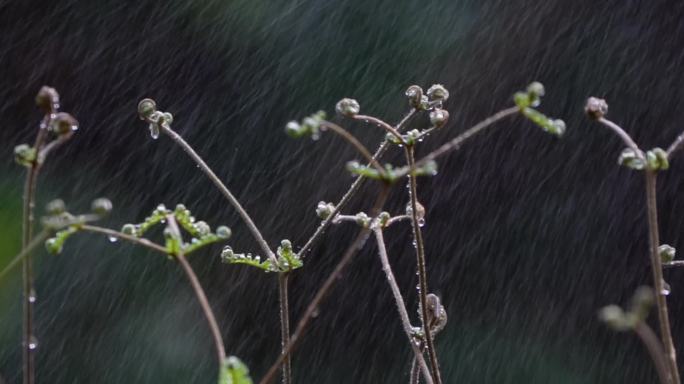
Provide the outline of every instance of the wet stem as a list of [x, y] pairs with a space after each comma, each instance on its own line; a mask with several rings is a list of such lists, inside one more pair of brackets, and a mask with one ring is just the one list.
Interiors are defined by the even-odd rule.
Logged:
[[645, 170], [646, 188], [647, 212], [648, 219], [650, 256], [652, 267], [653, 277], [656, 294], [656, 302], [661, 336], [663, 346], [664, 346], [673, 383], [680, 384], [680, 377], [677, 365], [676, 354], [671, 333], [667, 303], [664, 291], [664, 284], [662, 268], [662, 264], [658, 250], [659, 244], [659, 236], [657, 210], [656, 185], [657, 176], [656, 171]]
[[[425, 337], [427, 353], [430, 361], [433, 379], [436, 384], [442, 384], [439, 368], [439, 364], [429, 324], [427, 324], [428, 317], [427, 308], [427, 296], [428, 290], [424, 246], [421, 228], [418, 222], [416, 175], [412, 171], [409, 175], [411, 210], [411, 220], [416, 251], [419, 286], [418, 292], [420, 303], [420, 310], [422, 327]], [[415, 168], [414, 150], [414, 146], [404, 146], [407, 163], [410, 170]]]
[[[23, 331], [22, 360], [23, 384], [33, 384], [35, 380], [35, 360], [34, 355], [36, 347], [33, 331], [34, 280], [33, 273], [33, 262], [31, 253], [28, 249], [33, 237], [33, 229], [35, 198], [38, 176], [41, 165], [37, 157], [29, 167], [24, 188], [22, 222], [22, 250], [26, 252], [22, 265], [23, 293], [23, 314], [22, 327]], [[48, 127], [51, 121], [51, 116], [48, 112], [44, 118], [39, 129], [34, 146], [36, 153], [40, 152], [46, 139]]]

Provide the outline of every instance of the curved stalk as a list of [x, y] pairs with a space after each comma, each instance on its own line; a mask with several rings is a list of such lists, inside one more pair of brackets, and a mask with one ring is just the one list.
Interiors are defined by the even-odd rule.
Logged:
[[347, 131], [343, 128], [331, 122], [327, 121], [323, 121], [320, 126], [327, 128], [331, 130], [343, 138], [351, 144], [366, 160], [370, 164], [381, 174], [385, 174], [385, 170], [362, 143]]
[[271, 261], [273, 265], [277, 265], [277, 261], [274, 253], [270, 248], [257, 227], [249, 215], [236, 198], [212, 170], [204, 161], [184, 139], [169, 127], [165, 125], [160, 125], [161, 131], [166, 134], [186, 152], [205, 174], [221, 192], [235, 209], [241, 217], [264, 253]]
[[44, 230], [33, 238], [29, 244], [6, 265], [0, 273], [0, 281], [11, 270], [15, 267], [30, 253], [37, 247], [43, 244], [45, 240], [49, 237], [49, 232]]
[[[442, 384], [437, 355], [432, 336], [432, 332], [428, 323], [427, 302], [428, 286], [427, 281], [426, 264], [423, 239], [418, 217], [417, 200], [417, 192], [416, 177], [414, 173], [410, 173], [409, 176], [411, 208], [411, 220], [416, 249], [419, 284], [418, 294], [420, 301], [420, 308], [422, 328], [425, 336], [426, 346], [431, 365], [432, 375], [436, 384]], [[414, 146], [405, 146], [405, 153], [408, 167], [411, 169], [415, 168]]]
[[659, 236], [657, 212], [656, 185], [656, 175], [655, 171], [645, 170], [646, 186], [646, 192], [650, 256], [655, 290], [656, 292], [656, 303], [661, 337], [666, 355], [674, 384], [680, 384], [680, 378], [676, 358], [676, 353], [673, 342], [671, 331], [666, 297], [664, 291], [664, 283], [662, 269], [662, 262], [658, 250], [660, 243]]
[[378, 250], [382, 266], [394, 297], [395, 303], [397, 307], [403, 327], [414, 355], [413, 361], [416, 361], [422, 372], [427, 384], [432, 384], [433, 382], [429, 369], [419, 346], [414, 342], [413, 335], [413, 330], [404, 301], [391, 268], [382, 231], [380, 228], [373, 228], [378, 246]]
[[609, 120], [602, 117], [596, 120], [597, 121], [612, 130], [616, 135], [620, 137], [627, 147], [631, 148], [635, 153], [638, 156], [642, 159], [644, 159], [643, 153], [638, 146], [633, 140], [630, 135], [625, 132], [620, 126]]
[[390, 134], [394, 136], [401, 144], [406, 144], [403, 137], [401, 135], [396, 129], [389, 124], [382, 120], [378, 118], [372, 116], [364, 115], [353, 115], [353, 119], [363, 121], [380, 127]]
[[650, 356], [656, 368], [659, 378], [660, 384], [672, 384], [669, 366], [667, 357], [658, 338], [651, 328], [645, 322], [639, 322], [634, 328], [635, 332], [645, 346], [646, 346]]

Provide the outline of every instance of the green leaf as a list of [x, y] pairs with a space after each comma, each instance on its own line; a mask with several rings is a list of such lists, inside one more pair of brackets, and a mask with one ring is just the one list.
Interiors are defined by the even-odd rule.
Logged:
[[552, 119], [548, 117], [540, 112], [532, 108], [525, 107], [520, 109], [523, 115], [546, 131], [557, 136], [561, 136], [565, 131], [566, 125], [562, 120], [556, 119]]
[[253, 384], [253, 382], [249, 375], [249, 371], [245, 364], [241, 362], [236, 356], [229, 356], [221, 365], [219, 375], [218, 384]]
[[303, 266], [302, 260], [293, 252], [291, 242], [285, 239], [281, 241], [281, 246], [277, 248], [278, 262], [278, 269], [282, 272], [288, 272], [299, 268]]
[[266, 272], [276, 272], [277, 270], [271, 264], [270, 260], [261, 261], [260, 256], [253, 256], [250, 254], [239, 253], [235, 253], [230, 246], [225, 246], [221, 254], [221, 259], [224, 263], [231, 264], [243, 264], [258, 268]]

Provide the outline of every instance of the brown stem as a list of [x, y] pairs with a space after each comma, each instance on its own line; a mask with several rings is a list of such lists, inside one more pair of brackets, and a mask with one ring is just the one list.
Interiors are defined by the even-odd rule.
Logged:
[[292, 380], [291, 364], [291, 360], [287, 353], [287, 347], [290, 343], [289, 307], [288, 298], [288, 280], [289, 276], [288, 272], [278, 273], [279, 283], [280, 308], [281, 334], [281, 353], [284, 357], [282, 368], [282, 384], [290, 384]]
[[353, 117], [354, 119], [363, 121], [380, 127], [390, 134], [394, 136], [400, 143], [406, 144], [403, 137], [401, 135], [396, 129], [389, 124], [382, 120], [378, 118], [372, 116], [364, 115], [354, 115]]
[[668, 359], [664, 351], [661, 343], [657, 336], [649, 326], [645, 322], [641, 321], [633, 328], [635, 332], [647, 349], [652, 360], [656, 368], [659, 378], [660, 384], [672, 384]]
[[409, 344], [414, 352], [414, 359], [418, 364], [425, 378], [427, 384], [432, 384], [433, 382], [429, 369], [419, 346], [414, 341], [413, 330], [406, 307], [405, 303], [402, 296], [391, 268], [386, 248], [382, 229], [377, 227], [372, 230], [374, 231], [378, 247], [378, 251], [383, 269], [394, 297], [395, 303], [397, 307], [404, 330], [408, 338]]
[[[300, 340], [307, 328], [311, 319], [313, 318], [319, 307], [341, 275], [346, 267], [357, 253], [365, 244], [370, 234], [370, 228], [363, 228], [358, 234], [352, 243], [345, 252], [333, 271], [327, 278], [307, 307], [298, 323], [294, 332], [291, 336], [290, 343], [271, 366], [260, 382], [260, 384], [267, 384], [271, 382], [284, 361], [291, 353]], [[383, 187], [372, 210], [373, 217], [377, 216], [386, 201], [389, 189], [387, 185], [383, 185]]]
[[220, 366], [225, 361], [226, 355], [225, 349], [220, 330], [210, 305], [203, 289], [195, 273], [182, 252], [175, 256], [176, 257], [191, 283], [195, 295], [201, 306], [208, 323], [211, 332], [213, 336], [218, 362]]
[[110, 229], [92, 225], [86, 225], [88, 224], [79, 226], [79, 230], [100, 234], [112, 237], [130, 242], [147, 248], [166, 255], [168, 251], [163, 247], [148, 240], [144, 238], [140, 238], [122, 233], [118, 231]]
[[662, 343], [665, 349], [674, 384], [680, 384], [680, 378], [676, 358], [676, 353], [673, 342], [670, 326], [666, 297], [664, 291], [664, 283], [662, 269], [662, 264], [658, 250], [660, 244], [659, 236], [657, 212], [656, 185], [656, 171], [645, 170], [646, 186], [647, 213], [648, 219], [650, 256], [655, 290], [656, 292], [656, 302]]
[[[414, 173], [410, 173], [409, 177], [412, 220], [411, 220], [416, 251], [419, 286], [418, 292], [420, 301], [420, 309], [422, 326], [425, 337], [427, 352], [430, 360], [433, 378], [436, 384], [442, 384], [437, 355], [432, 336], [432, 332], [428, 323], [427, 300], [428, 289], [425, 257], [422, 233], [418, 220], [417, 195], [417, 191], [416, 178]], [[415, 166], [414, 150], [413, 146], [405, 146], [405, 153], [408, 167], [412, 170]]]
[[31, 252], [37, 247], [43, 244], [43, 242], [47, 239], [49, 235], [49, 231], [43, 231], [35, 236], [27, 246], [8, 263], [0, 273], [0, 281], [11, 270], [15, 267]]

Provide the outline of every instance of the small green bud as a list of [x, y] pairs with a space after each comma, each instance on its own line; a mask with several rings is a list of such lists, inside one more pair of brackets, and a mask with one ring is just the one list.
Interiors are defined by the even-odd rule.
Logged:
[[112, 203], [109, 199], [105, 198], [98, 198], [92, 202], [91, 207], [91, 211], [97, 215], [104, 216], [110, 213], [112, 209]]
[[209, 225], [204, 221], [198, 221], [193, 225], [200, 236], [204, 236], [208, 235], [211, 231], [211, 229]]
[[387, 133], [385, 137], [386, 140], [394, 144], [400, 145], [401, 144], [402, 144], [400, 140], [394, 135], [391, 133]]
[[141, 120], [145, 120], [149, 119], [153, 113], [157, 111], [157, 107], [155, 101], [149, 98], [145, 98], [139, 102], [138, 107], [138, 114]]
[[173, 116], [172, 114], [168, 112], [164, 112], [163, 115], [163, 123], [170, 125], [173, 121]]
[[[407, 145], [412, 145], [416, 143], [421, 134], [419, 130], [415, 129], [408, 131], [404, 136], [403, 134], [403, 138]], [[399, 144], [398, 138], [394, 137], [398, 142]]]
[[390, 214], [388, 212], [384, 211], [380, 213], [377, 218], [379, 226], [381, 227], [385, 227], [390, 218]]
[[43, 86], [39, 91], [35, 99], [37, 106], [46, 114], [51, 114], [56, 112], [59, 107], [59, 94], [53, 87]]
[[422, 102], [423, 96], [423, 91], [421, 87], [417, 85], [411, 85], [406, 90], [405, 94], [409, 101], [409, 106], [416, 108], [420, 108]]
[[332, 203], [327, 203], [323, 201], [320, 201], [317, 205], [316, 209], [316, 213], [318, 217], [324, 220], [329, 218], [333, 211], [334, 211], [335, 207]]
[[362, 212], [359, 213], [355, 215], [356, 223], [360, 226], [366, 228], [370, 225], [370, 218], [366, 213]]
[[225, 240], [226, 239], [230, 238], [232, 234], [232, 232], [230, 228], [226, 226], [219, 226], [216, 230], [216, 235], [220, 238]]
[[285, 239], [281, 241], [281, 247], [283, 251], [288, 252], [292, 251], [292, 244], [290, 240], [286, 239]]
[[531, 83], [527, 86], [527, 93], [529, 94], [532, 99], [538, 99], [544, 96], [545, 94], [545, 89], [542, 83], [536, 81]]
[[599, 311], [599, 319], [607, 324], [611, 328], [618, 331], [623, 331], [632, 327], [626, 316], [622, 308], [616, 305], [610, 305], [603, 308]]
[[633, 320], [641, 321], [645, 320], [651, 308], [655, 302], [655, 294], [653, 289], [647, 286], [640, 286], [636, 291], [632, 299], [630, 311], [631, 314], [637, 317]]
[[336, 108], [337, 113], [344, 116], [351, 117], [357, 115], [360, 111], [360, 105], [356, 100], [348, 98], [344, 98], [337, 103]]
[[669, 167], [668, 155], [663, 149], [659, 148], [655, 148], [646, 152], [646, 157], [648, 168], [653, 171], [663, 170], [667, 170]]
[[516, 92], [514, 95], [514, 101], [517, 106], [521, 109], [523, 109], [527, 108], [531, 106], [532, 102], [530, 99], [529, 94], [524, 92]]
[[124, 224], [121, 230], [121, 232], [127, 235], [134, 236], [138, 236], [137, 231], [136, 225], [128, 223], [130, 224]]
[[66, 207], [64, 201], [60, 199], [56, 199], [51, 201], [46, 205], [46, 213], [50, 216], [54, 216], [59, 215], [65, 212], [66, 211]]
[[45, 245], [46, 249], [50, 254], [55, 255], [59, 254], [62, 252], [63, 246], [62, 248], [62, 243], [60, 242], [55, 238], [50, 238], [45, 241]]
[[566, 125], [564, 121], [560, 119], [554, 119], [556, 120], [551, 120], [551, 128], [547, 131], [557, 136], [561, 136], [565, 133], [566, 129]]
[[297, 138], [303, 135], [302, 128], [301, 130], [301, 125], [296, 121], [291, 121], [286, 124], [285, 130], [288, 135], [294, 138]]
[[586, 114], [590, 119], [595, 120], [602, 118], [607, 114], [608, 110], [608, 105], [604, 99], [600, 99], [595, 97], [589, 97], [586, 102], [584, 110]]
[[427, 91], [427, 96], [428, 96], [430, 100], [437, 101], [445, 101], [447, 100], [449, 96], [449, 92], [447, 90], [443, 85], [439, 84], [433, 84]]
[[635, 170], [643, 170], [646, 166], [646, 164], [642, 158], [638, 156], [634, 150], [630, 148], [625, 148], [621, 153], [618, 159], [618, 164], [622, 165]]
[[663, 244], [658, 247], [658, 253], [663, 263], [668, 263], [674, 260], [675, 258], [676, 253], [676, 249], [673, 247], [667, 244]]
[[15, 146], [14, 151], [15, 158], [15, 162], [23, 166], [30, 167], [32, 166], [36, 159], [37, 155], [35, 148], [32, 147], [27, 144], [22, 144]]
[[63, 135], [71, 133], [78, 130], [78, 121], [74, 117], [67, 113], [63, 112], [58, 112], [55, 116], [52, 121], [51, 126], [51, 130], [58, 135]]
[[221, 254], [221, 259], [223, 263], [229, 263], [235, 258], [235, 254], [231, 247], [229, 246], [225, 246], [222, 251]]
[[445, 110], [441, 109], [434, 109], [434, 110], [430, 112], [429, 116], [431, 124], [435, 126], [437, 128], [442, 128], [447, 122], [449, 117], [449, 113]]

